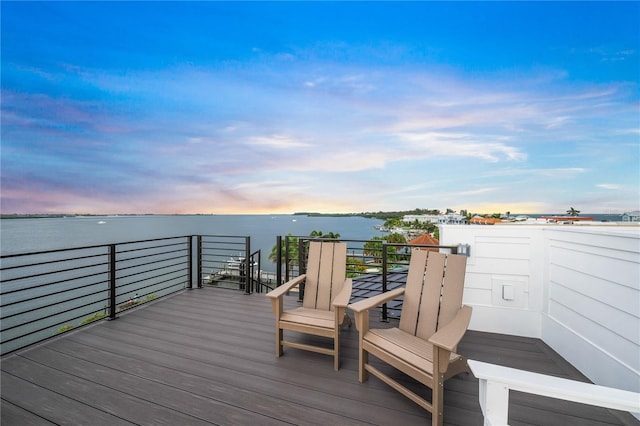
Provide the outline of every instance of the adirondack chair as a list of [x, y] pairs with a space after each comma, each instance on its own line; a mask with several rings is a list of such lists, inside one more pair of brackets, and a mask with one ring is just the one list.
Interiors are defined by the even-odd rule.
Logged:
[[[267, 294], [271, 301], [276, 323], [276, 356], [280, 357], [283, 353], [283, 347], [286, 346], [334, 356], [334, 370], [339, 370], [339, 348], [340, 326], [346, 317], [346, 309], [351, 295], [352, 281], [346, 278], [346, 244], [342, 243], [310, 241], [306, 273], [297, 277], [278, 287]], [[333, 339], [333, 349], [285, 340], [284, 335], [284, 329]], [[283, 299], [285, 293], [305, 282], [302, 306], [291, 310], [284, 310]]]
[[[355, 315], [356, 326], [359, 331], [359, 379], [361, 383], [367, 380], [369, 372], [425, 409], [432, 413], [432, 425], [443, 425], [443, 382], [448, 378], [469, 370], [465, 359], [456, 353], [456, 347], [466, 331], [471, 317], [471, 307], [461, 305], [467, 256], [445, 254], [414, 249], [411, 258], [405, 288], [400, 288], [348, 305]], [[369, 310], [403, 294], [401, 318], [398, 327], [383, 329], [369, 329]], [[384, 373], [369, 363], [369, 354], [403, 372], [432, 389], [431, 403]]]

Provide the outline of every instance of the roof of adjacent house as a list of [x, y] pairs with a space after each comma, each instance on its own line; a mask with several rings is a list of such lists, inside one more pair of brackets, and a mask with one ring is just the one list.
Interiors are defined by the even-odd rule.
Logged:
[[[408, 242], [408, 244], [413, 245], [440, 245], [439, 240], [432, 236], [428, 232], [419, 236]], [[423, 250], [434, 251], [438, 252], [440, 250], [436, 247], [432, 247], [430, 248], [420, 248]]]

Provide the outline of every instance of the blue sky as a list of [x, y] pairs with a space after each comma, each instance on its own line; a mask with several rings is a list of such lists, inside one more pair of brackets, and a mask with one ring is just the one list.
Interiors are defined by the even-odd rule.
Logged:
[[1, 2], [2, 121], [0, 210], [5, 213], [290, 213], [298, 211], [347, 212], [406, 210], [415, 208], [464, 209], [473, 212], [563, 213], [570, 207], [589, 213], [614, 213], [640, 209], [640, 120], [639, 107], [640, 3], [636, 2], [469, 2], [179, 2]]

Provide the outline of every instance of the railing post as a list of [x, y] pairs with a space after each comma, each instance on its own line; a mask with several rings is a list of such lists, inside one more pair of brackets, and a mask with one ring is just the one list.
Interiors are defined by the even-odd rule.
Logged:
[[[387, 292], [387, 268], [388, 270], [387, 261], [387, 243], [385, 239], [382, 242], [382, 293]], [[388, 322], [387, 303], [382, 304], [382, 321]]]
[[276, 265], [276, 287], [280, 286], [283, 283], [282, 278], [282, 236], [278, 235], [276, 238], [276, 260], [277, 258]]
[[198, 234], [197, 239], [197, 288], [202, 288], [203, 286], [202, 275], [203, 277], [203, 265], [202, 263], [203, 259], [202, 240], [202, 236]]
[[251, 263], [252, 267], [252, 280], [255, 284], [255, 293], [262, 293], [262, 287], [261, 264], [261, 249], [259, 249], [253, 253], [253, 257], [257, 254], [257, 280], [255, 277], [255, 272], [254, 263], [256, 263], [253, 259]]
[[[302, 274], [306, 273], [306, 262], [305, 243], [303, 239], [299, 237], [298, 242], [298, 276], [302, 275]], [[298, 295], [298, 302], [303, 302], [304, 298], [305, 283], [303, 282], [299, 284], [298, 290], [299, 288]]]
[[117, 313], [116, 298], [116, 245], [112, 243], [109, 247], [109, 315], [108, 320], [113, 320], [117, 318], [116, 313]]
[[251, 294], [252, 274], [252, 268], [250, 268], [251, 263], [250, 238], [249, 236], [245, 236], [245, 247], [244, 266], [241, 265], [241, 276], [244, 271], [245, 294]]
[[285, 276], [284, 281], [281, 281], [281, 283], [288, 282], [290, 278], [290, 273], [289, 256], [290, 252], [289, 247], [289, 238], [287, 235], [285, 238]]
[[187, 269], [188, 267], [187, 289], [190, 290], [193, 288], [193, 275], [192, 277], [194, 264], [193, 251], [193, 236], [188, 236], [187, 240], [188, 242], [188, 256]]
[[481, 410], [484, 417], [484, 424], [487, 426], [508, 426], [509, 389], [505, 384], [498, 382], [485, 379], [479, 379], [479, 395]]

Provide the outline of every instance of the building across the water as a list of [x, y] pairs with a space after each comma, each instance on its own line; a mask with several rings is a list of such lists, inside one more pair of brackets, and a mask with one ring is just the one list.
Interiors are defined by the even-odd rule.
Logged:
[[414, 222], [416, 221], [420, 223], [448, 224], [463, 224], [467, 223], [465, 216], [458, 214], [452, 214], [440, 215], [405, 215], [403, 218], [403, 222]]
[[550, 223], [569, 223], [578, 222], [593, 221], [594, 219], [593, 217], [581, 216], [568, 216], [541, 216], [540, 218], [545, 220]]
[[625, 222], [640, 222], [640, 210], [636, 210], [636, 211], [627, 212], [623, 214], [622, 215], [622, 221]]

